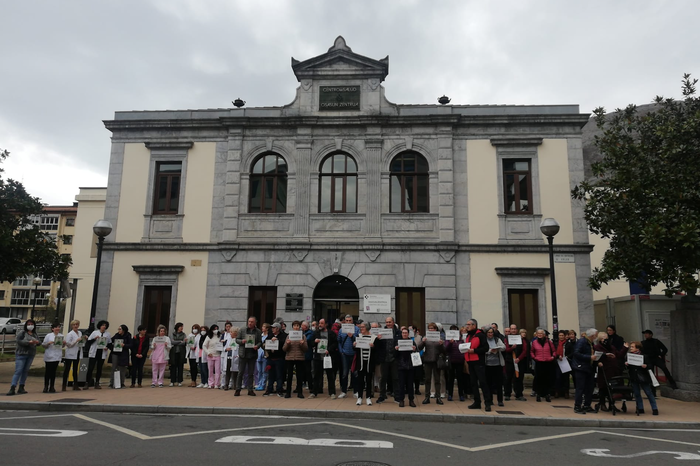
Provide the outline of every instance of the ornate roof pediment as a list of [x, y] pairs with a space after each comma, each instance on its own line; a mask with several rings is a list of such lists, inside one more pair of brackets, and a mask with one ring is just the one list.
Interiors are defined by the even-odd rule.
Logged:
[[382, 82], [388, 74], [389, 58], [376, 60], [354, 53], [347, 45], [343, 37], [339, 36], [326, 53], [304, 61], [298, 61], [292, 57], [292, 68], [299, 82], [303, 79], [362, 79], [377, 78]]

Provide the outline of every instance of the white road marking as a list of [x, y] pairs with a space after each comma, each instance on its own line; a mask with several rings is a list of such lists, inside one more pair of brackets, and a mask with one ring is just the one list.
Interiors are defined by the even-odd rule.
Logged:
[[673, 440], [652, 437], [648, 437], [629, 434], [625, 434], [617, 432], [595, 431], [599, 433], [633, 438], [652, 441], [656, 441], [670, 443], [692, 446], [700, 447], [700, 443], [695, 443]]
[[217, 443], [259, 444], [272, 445], [288, 445], [311, 446], [345, 447], [368, 448], [378, 448], [389, 449], [393, 448], [393, 443], [384, 441], [358, 440], [328, 439], [305, 439], [293, 437], [252, 436], [230, 436], [216, 440]]
[[147, 438], [152, 440], [159, 439], [182, 437], [184, 436], [189, 437], [193, 435], [229, 432], [248, 430], [266, 429], [287, 427], [302, 426], [322, 424], [326, 424], [326, 421], [315, 421], [317, 422], [294, 423], [288, 424], [270, 425], [249, 427], [245, 427], [204, 431], [190, 432], [157, 436]]
[[112, 429], [126, 434], [132, 436], [141, 440], [147, 440], [151, 437], [129, 429], [113, 424], [103, 421], [97, 420], [81, 414], [74, 414], [74, 417], [90, 422], [107, 427]]
[[49, 429], [42, 430], [32, 429], [8, 428], [0, 428], [0, 435], [25, 436], [48, 437], [75, 437], [87, 434], [85, 431], [61, 430]]
[[526, 439], [515, 441], [481, 446], [479, 447], [473, 447], [469, 450], [474, 452], [506, 447], [543, 441], [550, 440], [573, 437], [595, 433], [597, 431], [592, 430], [590, 431], [585, 431], [563, 434], [544, 437], [540, 437], [531, 439]]
[[659, 454], [668, 454], [675, 455], [675, 460], [700, 460], [700, 455], [694, 453], [666, 451], [650, 451], [642, 452], [626, 455], [617, 455], [607, 454], [611, 450], [605, 449], [583, 449], [581, 452], [590, 456], [598, 457], [617, 458], [633, 458], [650, 455]]

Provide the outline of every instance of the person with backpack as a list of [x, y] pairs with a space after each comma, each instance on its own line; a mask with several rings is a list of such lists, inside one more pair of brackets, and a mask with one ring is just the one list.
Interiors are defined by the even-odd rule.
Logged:
[[554, 345], [551, 340], [547, 338], [544, 329], [537, 329], [536, 338], [532, 341], [530, 354], [535, 363], [535, 384], [534, 388], [537, 396], [536, 401], [541, 403], [541, 398], [544, 396], [547, 402], [551, 402], [550, 390], [553, 386], [554, 382], [554, 365], [557, 354]]

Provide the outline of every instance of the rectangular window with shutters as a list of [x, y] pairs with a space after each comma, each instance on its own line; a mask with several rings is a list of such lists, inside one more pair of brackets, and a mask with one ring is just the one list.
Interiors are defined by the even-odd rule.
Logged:
[[425, 288], [396, 288], [396, 321], [399, 326], [406, 325], [415, 325], [423, 332], [425, 332]]
[[277, 287], [249, 287], [248, 317], [255, 316], [258, 322], [258, 327], [260, 327], [262, 323], [267, 323], [271, 324], [276, 317]]
[[180, 197], [180, 186], [182, 167], [182, 162], [158, 162], [156, 166], [156, 173], [153, 214], [159, 214], [170, 215], [178, 213]]
[[539, 319], [538, 289], [508, 289], [509, 324], [515, 324], [520, 328], [526, 328], [530, 336], [540, 324]]

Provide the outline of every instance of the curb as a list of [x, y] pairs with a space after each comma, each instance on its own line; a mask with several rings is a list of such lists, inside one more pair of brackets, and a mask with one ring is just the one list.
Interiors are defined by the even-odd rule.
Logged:
[[283, 416], [307, 418], [382, 420], [390, 421], [435, 422], [458, 424], [470, 424], [510, 426], [514, 425], [560, 427], [607, 428], [681, 429], [700, 429], [700, 422], [653, 421], [612, 419], [596, 419], [533, 417], [502, 415], [497, 416], [441, 414], [346, 411], [302, 411], [285, 409], [218, 407], [204, 407], [159, 405], [84, 404], [80, 403], [0, 401], [0, 410], [19, 410], [61, 412], [75, 411], [80, 412], [145, 414], [209, 414], [228, 415]]

